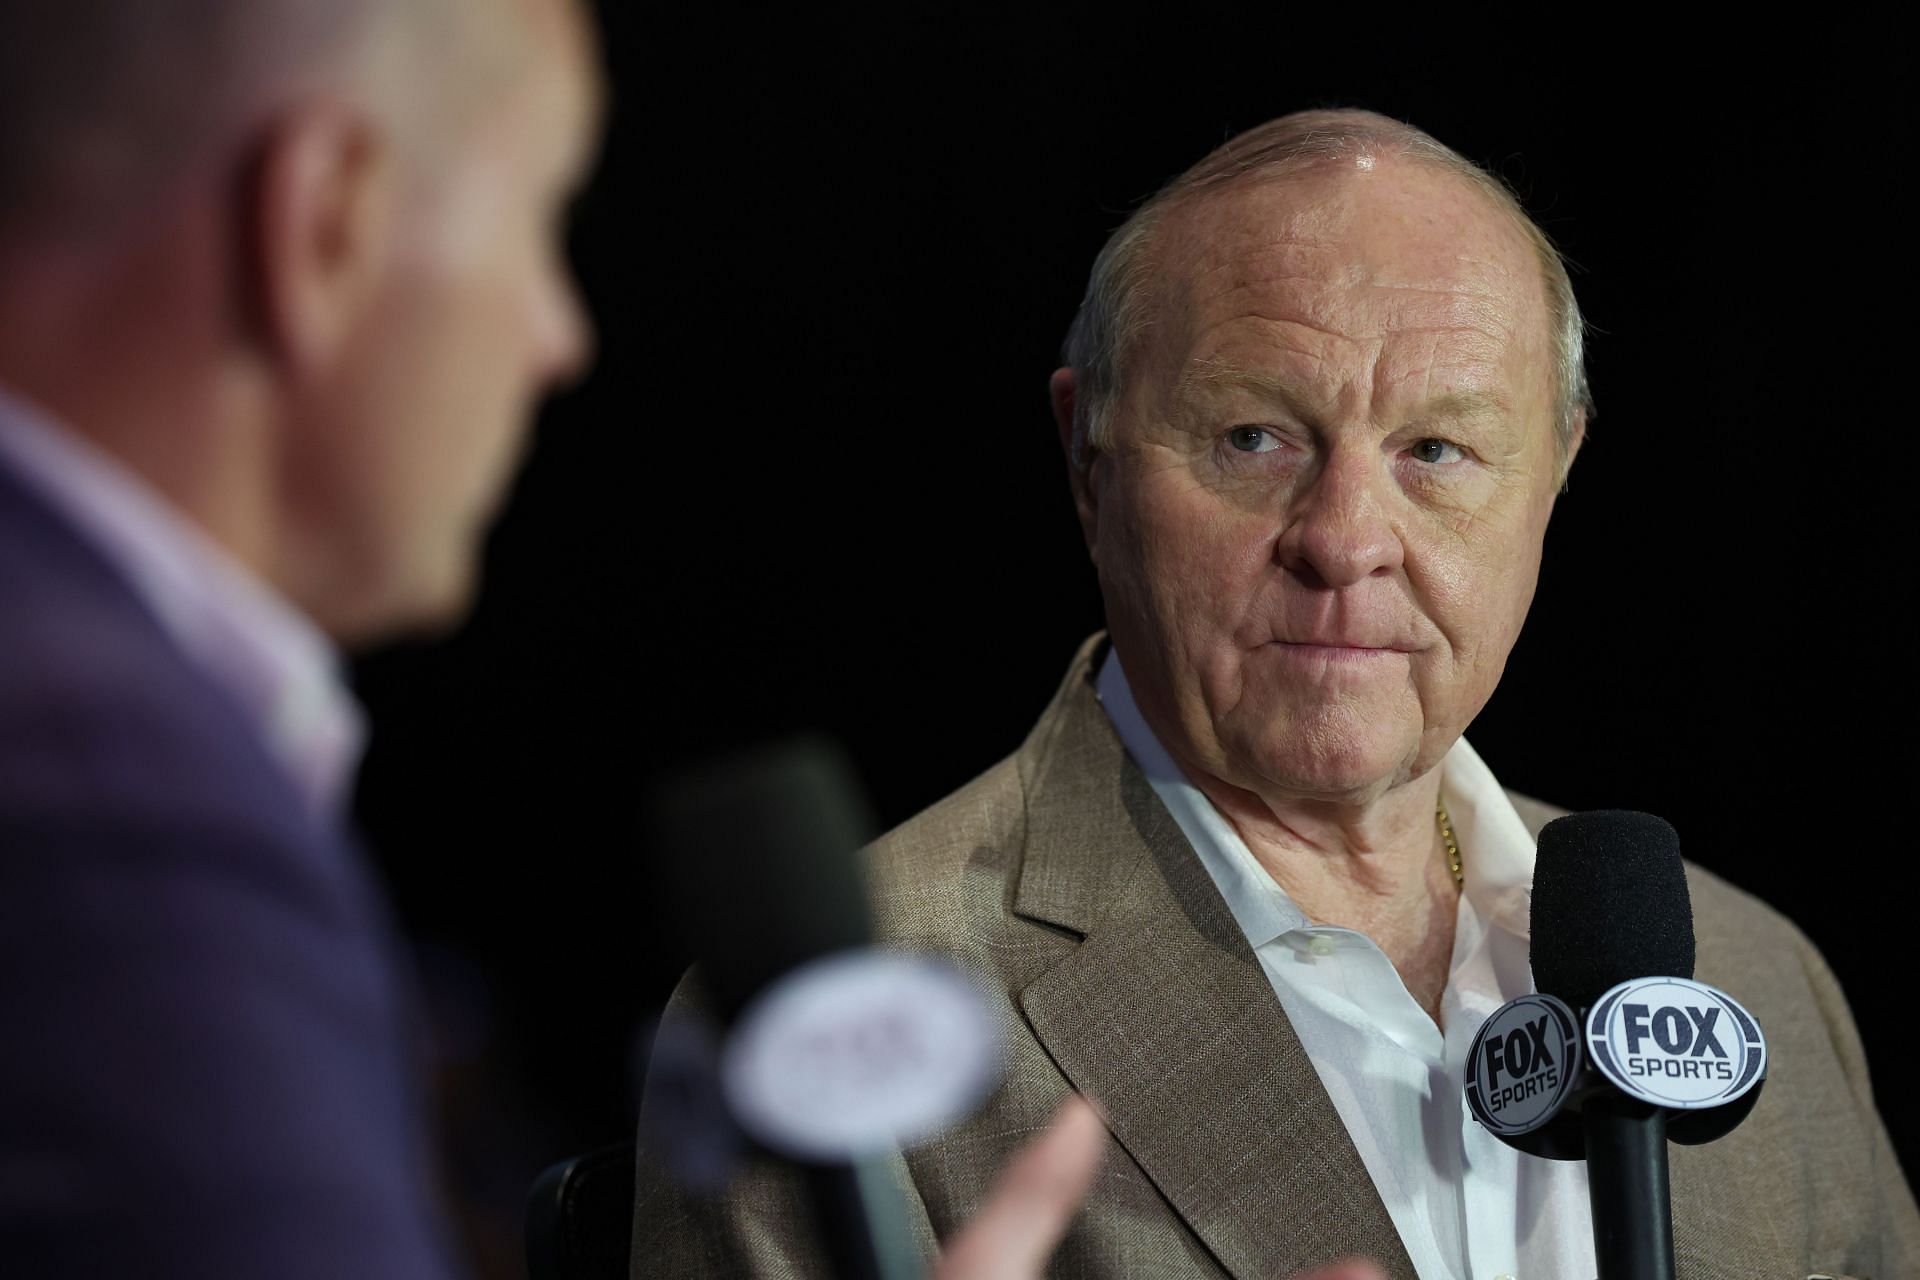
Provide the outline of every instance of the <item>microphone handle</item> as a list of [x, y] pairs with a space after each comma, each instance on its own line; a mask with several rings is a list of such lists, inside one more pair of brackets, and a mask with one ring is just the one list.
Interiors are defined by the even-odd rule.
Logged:
[[804, 1180], [814, 1205], [819, 1240], [836, 1280], [922, 1280], [927, 1268], [906, 1219], [905, 1207], [884, 1158], [871, 1157], [846, 1164], [803, 1166]]
[[1675, 1280], [1665, 1111], [1608, 1090], [1587, 1099], [1583, 1111], [1590, 1196], [1599, 1280]]

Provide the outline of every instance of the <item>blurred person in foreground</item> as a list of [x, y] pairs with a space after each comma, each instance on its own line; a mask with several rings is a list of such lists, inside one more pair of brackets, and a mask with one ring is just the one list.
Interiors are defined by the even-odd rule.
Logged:
[[[1343, 1254], [1373, 1257], [1391, 1277], [1590, 1278], [1596, 1271], [1584, 1164], [1523, 1157], [1480, 1128], [1463, 1105], [1464, 1059], [1475, 1030], [1501, 1003], [1530, 991], [1528, 917], [1537, 830], [1558, 810], [1507, 791], [1461, 735], [1493, 692], [1533, 597], [1547, 525], [1590, 416], [1578, 306], [1560, 256], [1501, 183], [1418, 129], [1364, 111], [1285, 116], [1230, 141], [1168, 185], [1115, 232], [1099, 256], [1050, 393], [1081, 525], [1103, 594], [1108, 630], [1085, 643], [1039, 723], [1013, 756], [876, 844], [871, 864], [883, 938], [959, 958], [998, 992], [1012, 1059], [1007, 1085], [971, 1122], [899, 1159], [895, 1170], [930, 1237], [973, 1211], [1007, 1150], [1076, 1090], [1100, 1101], [1117, 1145], [1054, 1262], [1063, 1277], [1277, 1277]], [[1791, 923], [1708, 873], [1689, 866], [1700, 978], [1733, 992], [1755, 1012], [1772, 1046], [1770, 1078], [1750, 1118], [1727, 1139], [1671, 1152], [1675, 1242], [1681, 1276], [1920, 1275], [1920, 1219], [1873, 1104], [1860, 1042], [1833, 975]], [[793, 1187], [762, 1170], [719, 1205], [683, 1199], [642, 1167], [635, 1234], [660, 1256], [730, 1254], [756, 1276], [806, 1272], [809, 1247], [791, 1232]], [[685, 986], [670, 1017], [697, 1003]]]
[[[456, 622], [471, 599], [482, 533], [505, 493], [538, 401], [586, 367], [592, 335], [563, 259], [564, 209], [596, 153], [603, 91], [589, 11], [568, 0], [17, 0], [0, 9], [0, 1271], [10, 1276], [431, 1278], [449, 1273], [450, 1251], [436, 1211], [396, 937], [345, 815], [364, 730], [335, 649]], [[1046, 1248], [1100, 1154], [1099, 1123], [1079, 1109], [1010, 1174], [1020, 1201], [981, 1222], [947, 1275], [982, 1275]]]
[[562, 211], [595, 152], [599, 90], [585, 15], [560, 0], [25, 0], [0, 15], [0, 1028], [0, 1271], [27, 1275], [436, 1276], [444, 1267], [396, 939], [346, 816], [364, 729], [334, 649], [449, 624], [466, 610], [483, 532], [512, 475], [535, 404], [588, 360], [591, 333], [559, 254]]

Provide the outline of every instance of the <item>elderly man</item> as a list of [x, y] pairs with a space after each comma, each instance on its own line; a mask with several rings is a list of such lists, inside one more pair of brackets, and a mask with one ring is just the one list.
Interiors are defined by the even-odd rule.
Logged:
[[[1056, 1259], [1062, 1276], [1282, 1276], [1346, 1253], [1370, 1256], [1395, 1277], [1589, 1277], [1595, 1272], [1584, 1165], [1524, 1158], [1481, 1131], [1461, 1105], [1465, 1048], [1484, 1016], [1532, 986], [1526, 951], [1534, 834], [1554, 810], [1506, 792], [1461, 735], [1494, 690], [1532, 598], [1548, 519], [1586, 427], [1580, 316], [1558, 255], [1501, 185], [1420, 131], [1365, 112], [1311, 112], [1279, 119], [1226, 143], [1137, 211], [1103, 249], [1051, 391], [1080, 521], [1104, 596], [1109, 632], [1085, 645], [1041, 720], [1014, 756], [880, 842], [872, 855], [879, 913], [893, 941], [959, 956], [1002, 994], [1012, 1076], [982, 1115], [897, 1166], [934, 1233], [968, 1212], [1003, 1154], [1071, 1090], [1100, 1102], [1119, 1145]], [[1675, 1149], [1672, 1174], [1678, 1263], [1684, 1276], [1920, 1275], [1920, 1220], [1873, 1107], [1858, 1041], [1841, 995], [1816, 953], [1783, 918], [1694, 868], [1700, 976], [1749, 1002], [1775, 1046], [1770, 1083], [1745, 1127], [1712, 1147]], [[804, 1268], [780, 1184], [763, 1176], [716, 1210], [643, 1188], [642, 1236], [731, 1239], [766, 1275]]]

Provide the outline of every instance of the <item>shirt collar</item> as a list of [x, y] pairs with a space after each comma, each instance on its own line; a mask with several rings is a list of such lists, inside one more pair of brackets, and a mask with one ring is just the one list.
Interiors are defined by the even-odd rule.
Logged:
[[[1097, 694], [1125, 748], [1176, 821], [1222, 893], [1236, 921], [1254, 949], [1310, 924], [1306, 917], [1254, 857], [1236, 830], [1172, 759], [1139, 710], [1116, 652], [1110, 648], [1098, 677]], [[1527, 940], [1535, 844], [1524, 823], [1487, 765], [1462, 737], [1442, 759], [1442, 793], [1461, 854], [1465, 896], [1474, 913], [1489, 924]]]
[[342, 815], [366, 735], [364, 715], [347, 686], [339, 654], [320, 630], [128, 468], [0, 388], [0, 457], [108, 561], [186, 655], [236, 701], [317, 816]]

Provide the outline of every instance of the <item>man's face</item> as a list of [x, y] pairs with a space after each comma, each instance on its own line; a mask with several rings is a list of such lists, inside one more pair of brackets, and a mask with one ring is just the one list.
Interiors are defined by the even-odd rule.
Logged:
[[1345, 801], [1369, 799], [1433, 766], [1490, 697], [1530, 603], [1555, 487], [1551, 371], [1541, 267], [1520, 231], [1484, 197], [1454, 176], [1393, 160], [1232, 188], [1171, 211], [1156, 239], [1158, 301], [1114, 408], [1112, 446], [1092, 461], [1083, 508], [1115, 645], [1141, 704], [1183, 763], [1258, 794]]
[[327, 596], [345, 603], [334, 629], [352, 639], [374, 638], [397, 627], [448, 622], [463, 614], [474, 590], [482, 538], [520, 462], [536, 407], [551, 389], [582, 371], [593, 341], [564, 253], [566, 207], [594, 157], [599, 115], [589, 29], [574, 4], [542, 2], [540, 14], [526, 13], [524, 51], [497, 93], [479, 95], [427, 153], [402, 156], [394, 183], [392, 252], [341, 367], [350, 371], [320, 411], [319, 475], [292, 478], [311, 506], [310, 524], [327, 531], [336, 576]]

